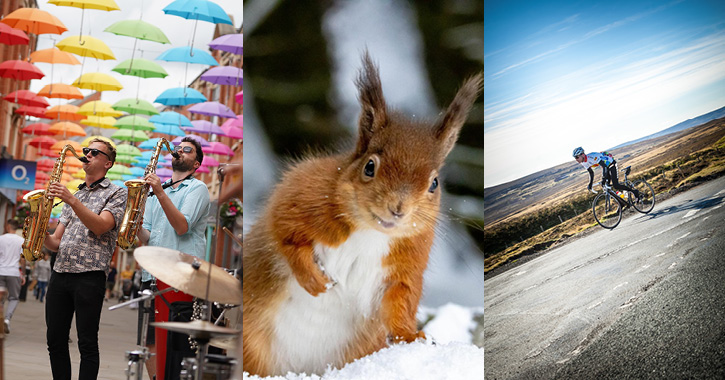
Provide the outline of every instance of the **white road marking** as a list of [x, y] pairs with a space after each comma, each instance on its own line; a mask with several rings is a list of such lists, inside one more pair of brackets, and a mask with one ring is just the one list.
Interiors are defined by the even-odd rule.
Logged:
[[596, 303], [588, 307], [587, 309], [590, 310], [598, 306], [603, 303], [603, 300], [601, 300]]
[[661, 253], [655, 256], [656, 257], [660, 257], [666, 254], [664, 251], [663, 253]]
[[678, 263], [674, 262], [673, 262], [668, 269], [669, 270], [673, 269], [676, 265]]
[[680, 237], [679, 237], [676, 239], [671, 243], [667, 246], [667, 248], [671, 248], [673, 246], [680, 240], [688, 236], [691, 232], [688, 232], [686, 233]]
[[519, 276], [524, 274], [528, 271], [524, 270], [512, 275], [513, 276]]
[[720, 195], [724, 193], [725, 193], [725, 190], [723, 190], [719, 191], [719, 192], [714, 195], [716, 196]]
[[693, 209], [686, 213], [683, 217], [683, 219], [690, 217], [697, 213], [701, 209]]
[[644, 265], [639, 269], [634, 273], [640, 273], [645, 270], [649, 268], [651, 265], [647, 264], [649, 265]]
[[615, 290], [620, 287], [625, 285], [629, 283], [627, 282], [623, 282], [625, 283], [622, 283], [614, 287], [613, 290]]

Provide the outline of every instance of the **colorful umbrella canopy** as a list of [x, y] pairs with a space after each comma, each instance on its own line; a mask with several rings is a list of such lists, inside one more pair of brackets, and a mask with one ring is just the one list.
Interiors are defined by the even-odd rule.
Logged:
[[74, 86], [83, 89], [87, 89], [95, 91], [120, 91], [123, 87], [118, 80], [107, 74], [96, 72], [92, 73], [87, 73], [82, 75], [71, 84]]
[[120, 9], [114, 0], [49, 0], [48, 3], [59, 6], [66, 6], [79, 8], [84, 9], [90, 9], [106, 11], [120, 10]]
[[[83, 167], [83, 163], [78, 159], [71, 155], [67, 157], [66, 158], [64, 165], [65, 166], [77, 169], [79, 169]], [[80, 154], [78, 155], [82, 155], [82, 151], [80, 151], [76, 153]]]
[[85, 35], [87, 36], [71, 36], [64, 39], [57, 43], [56, 46], [59, 50], [81, 56], [95, 58], [101, 60], [114, 60], [116, 59], [110, 48], [100, 39]]
[[232, 126], [239, 127], [243, 127], [243, 115], [237, 115], [235, 118], [229, 119], [225, 121], [222, 125], [222, 129], [226, 127]]
[[231, 125], [225, 127], [221, 127], [221, 128], [226, 136], [233, 138], [243, 139], [243, 131], [241, 128]]
[[176, 0], [163, 9], [164, 13], [181, 17], [187, 19], [205, 21], [215, 24], [226, 24], [233, 25], [227, 13], [218, 5], [210, 1], [202, 0]]
[[55, 164], [55, 160], [49, 159], [42, 159], [38, 161], [37, 160], [36, 166], [37, 170], [44, 171], [48, 171], [52, 170]]
[[33, 64], [25, 61], [17, 60], [8, 60], [0, 63], [0, 77], [18, 80], [30, 80], [43, 78], [45, 74]]
[[77, 121], [82, 120], [85, 116], [77, 114], [79, 107], [71, 104], [65, 104], [63, 105], [53, 106], [45, 112], [46, 117], [50, 119], [60, 119], [64, 120]]
[[111, 104], [101, 101], [92, 101], [84, 104], [78, 109], [77, 113], [81, 115], [88, 116], [103, 116], [118, 117], [123, 115], [123, 113], [112, 108]]
[[149, 139], [145, 132], [136, 130], [136, 131], [128, 129], [120, 129], [114, 133], [111, 137], [115, 139], [126, 141], [130, 141], [134, 142], [145, 141]]
[[228, 118], [235, 118], [236, 114], [227, 106], [216, 101], [209, 101], [201, 103], [195, 104], [187, 109], [191, 113], [192, 113], [210, 116], [216, 116]]
[[74, 150], [80, 154], [81, 150], [82, 152], [82, 147], [78, 142], [70, 140], [60, 140], [62, 141], [58, 141], [50, 147], [50, 149], [59, 152], [62, 150], [65, 145], [71, 145], [74, 149]]
[[108, 173], [123, 175], [131, 175], [131, 173], [128, 167], [121, 165], [115, 165], [109, 169]]
[[21, 30], [13, 28], [3, 23], [0, 23], [0, 43], [8, 45], [27, 45], [29, 42], [29, 37]]
[[134, 157], [139, 156], [142, 154], [140, 150], [136, 147], [132, 145], [124, 144], [120, 144], [122, 145], [118, 145], [116, 149], [118, 154], [130, 156]]
[[210, 171], [207, 166], [203, 165], [201, 165], [201, 166], [197, 168], [196, 172], [201, 173], [210, 173]]
[[21, 129], [21, 132], [25, 134], [36, 135], [40, 136], [45, 135], [54, 135], [54, 133], [48, 131], [51, 126], [46, 123], [34, 123], [28, 125]]
[[[131, 156], [122, 154], [118, 154], [116, 157], [116, 162], [118, 162], [130, 164], [137, 162], [136, 158]], [[126, 179], [133, 179], [131, 178], [123, 178]]]
[[90, 126], [107, 129], [113, 129], [116, 121], [115, 117], [107, 116], [87, 116], [86, 118], [81, 120], [80, 123], [84, 125]]
[[61, 34], [68, 30], [61, 21], [49, 13], [36, 8], [21, 8], [12, 12], [3, 18], [0, 22], [4, 23], [16, 29], [35, 34]]
[[180, 62], [202, 64], [206, 65], [217, 66], [218, 62], [207, 52], [200, 49], [187, 46], [183, 47], [170, 48], [159, 55], [156, 59], [157, 60], [172, 62]]
[[209, 121], [205, 120], [191, 120], [193, 127], [182, 127], [182, 129], [188, 132], [193, 132], [209, 134], [213, 134], [224, 135], [224, 131], [220, 127]]
[[72, 136], [87, 136], [86, 132], [77, 124], [70, 122], [65, 121], [63, 122], [59, 122], [52, 125], [49, 129], [49, 131], [54, 132], [55, 135]]
[[151, 117], [149, 121], [155, 124], [169, 125], [173, 125], [181, 127], [193, 127], [189, 119], [185, 116], [176, 112], [171, 111], [167, 111]]
[[207, 98], [197, 90], [187, 87], [180, 87], [168, 89], [161, 93], [154, 101], [154, 102], [163, 104], [169, 106], [183, 106], [207, 101]]
[[104, 136], [98, 135], [94, 135], [88, 137], [81, 142], [81, 146], [84, 147], [88, 147], [88, 146], [92, 140], [96, 139], [100, 139], [105, 141], [111, 144], [114, 148], [115, 149], [117, 148], [116, 144], [109, 138]]
[[202, 147], [202, 152], [210, 154], [217, 154], [230, 156], [234, 156], [234, 152], [231, 148], [224, 144], [219, 142], [209, 142], [210, 146], [206, 147]]
[[211, 83], [224, 85], [243, 86], [243, 70], [239, 68], [231, 66], [220, 66], [211, 68], [201, 75], [201, 79]]
[[115, 128], [123, 129], [142, 130], [151, 131], [155, 129], [154, 125], [144, 118], [140, 116], [136, 115], [131, 115], [120, 118], [116, 121], [114, 125]]
[[22, 106], [20, 107], [14, 111], [17, 114], [19, 114], [27, 116], [33, 116], [39, 118], [47, 118], [46, 115], [46, 109], [43, 107], [38, 107]]
[[34, 147], [39, 148], [48, 148], [50, 147], [57, 142], [57, 140], [53, 138], [46, 136], [41, 136], [31, 139], [28, 144]]
[[70, 85], [65, 84], [61, 83], [53, 83], [44, 86], [38, 93], [39, 96], [50, 98], [77, 99], [83, 99], [84, 97], [79, 89]]
[[134, 58], [132, 59], [128, 59], [115, 66], [112, 70], [113, 71], [123, 75], [130, 75], [145, 78], [163, 78], [169, 75], [162, 66], [150, 60], [139, 58]]
[[170, 42], [161, 29], [149, 23], [142, 20], [121, 20], [107, 27], [104, 31], [118, 35], [126, 36], [165, 44], [170, 44]]
[[139, 99], [130, 98], [124, 99], [118, 101], [111, 106], [118, 111], [123, 111], [132, 114], [157, 115], [160, 113], [156, 109], [150, 102]]
[[216, 50], [220, 50], [229, 52], [233, 54], [243, 55], [243, 34], [227, 34], [219, 37], [215, 39], [209, 43], [209, 47]]
[[155, 127], [154, 132], [166, 134], [176, 136], [185, 136], [185, 131], [181, 130], [179, 126], [175, 125], [165, 124], [156, 124], [154, 125]]
[[235, 96], [236, 102], [241, 105], [243, 105], [243, 91], [239, 91]]
[[203, 166], [209, 166], [216, 167], [220, 165], [220, 162], [211, 156], [205, 155], [201, 164]]
[[77, 65], [81, 64], [73, 54], [66, 52], [60, 50], [56, 48], [51, 48], [34, 51], [30, 55], [30, 63], [40, 62], [54, 64], [62, 64]]
[[[146, 141], [145, 141], [138, 145], [139, 150], [140, 149], [154, 149], [160, 138], [152, 138]], [[162, 150], [167, 150], [166, 145], [162, 145]], [[173, 143], [170, 144], [172, 148], [174, 147]], [[145, 158], [148, 160], [149, 156]], [[143, 153], [147, 153], [148, 152], [143, 152]]]
[[6, 101], [28, 106], [35, 107], [42, 107], [44, 108], [49, 106], [48, 101], [43, 97], [38, 96], [34, 92], [27, 90], [19, 90], [10, 93], [2, 98]]
[[210, 144], [207, 140], [200, 136], [194, 135], [183, 135], [185, 136], [178, 137], [172, 140], [173, 145], [179, 145], [182, 139], [186, 137], [189, 137], [199, 142], [202, 147], [209, 146], [210, 146]]

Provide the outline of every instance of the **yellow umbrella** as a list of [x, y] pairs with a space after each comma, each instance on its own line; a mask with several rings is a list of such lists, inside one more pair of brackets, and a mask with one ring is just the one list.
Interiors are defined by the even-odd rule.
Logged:
[[123, 115], [123, 112], [117, 111], [112, 108], [110, 104], [102, 101], [91, 101], [81, 106], [77, 112], [82, 115], [89, 116], [102, 116], [119, 117]]
[[72, 174], [72, 177], [76, 178], [85, 179], [85, 175], [86, 175], [85, 171], [82, 169], [81, 169], [76, 172]]
[[[66, 184], [66, 187], [73, 193], [74, 193], [78, 190], [78, 186], [85, 182], [83, 179], [73, 179]], [[82, 177], [85, 178], [85, 177], [86, 176]]]
[[105, 11], [109, 11], [120, 10], [120, 9], [114, 0], [49, 0], [48, 3], [59, 6], [67, 6], [79, 8], [84, 9], [92, 9]]
[[89, 36], [71, 36], [62, 40], [56, 44], [57, 48], [62, 51], [75, 54], [81, 56], [94, 58], [102, 60], [114, 60], [116, 59], [110, 48], [101, 40], [97, 38]]
[[98, 135], [94, 135], [87, 138], [81, 142], [81, 146], [84, 147], [88, 147], [89, 143], [94, 139], [100, 139], [109, 142], [116, 150], [116, 144], [110, 138], [103, 136]]
[[89, 89], [95, 91], [120, 91], [123, 87], [117, 79], [107, 74], [95, 72], [91, 73], [87, 73], [82, 75], [72, 83], [72, 86], [83, 89]]
[[110, 116], [87, 116], [87, 118], [80, 121], [80, 123], [84, 125], [102, 128], [107, 129], [115, 129], [114, 124], [116, 123], [116, 119]]

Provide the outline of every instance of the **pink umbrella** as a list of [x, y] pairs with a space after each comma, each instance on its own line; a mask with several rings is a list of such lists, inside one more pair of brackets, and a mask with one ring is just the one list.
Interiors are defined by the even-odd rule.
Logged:
[[235, 98], [238, 104], [243, 105], [243, 91], [239, 91], [235, 96]]
[[216, 167], [220, 165], [219, 161], [218, 161], [212, 157], [207, 155], [206, 154], [203, 158], [201, 165], [206, 167], [207, 166]]
[[243, 139], [243, 132], [242, 128], [237, 128], [239, 127], [228, 125], [230, 126], [222, 127], [221, 128], [226, 136], [233, 138]]
[[243, 115], [237, 115], [236, 118], [230, 119], [229, 119], [222, 124], [222, 127], [229, 126], [234, 126], [242, 128], [243, 126]]
[[198, 168], [197, 168], [196, 172], [205, 173], [210, 173], [210, 171], [207, 166], [203, 166], [203, 165]]
[[234, 156], [234, 152], [231, 148], [226, 145], [219, 142], [210, 142], [210, 146], [201, 148], [203, 152], [209, 154], [217, 154], [230, 156]]

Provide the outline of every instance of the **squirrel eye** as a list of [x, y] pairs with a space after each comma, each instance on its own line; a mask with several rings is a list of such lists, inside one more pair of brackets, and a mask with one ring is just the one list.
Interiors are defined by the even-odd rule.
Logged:
[[374, 160], [370, 159], [365, 166], [363, 171], [365, 176], [370, 177], [374, 177], [375, 171], [375, 165]]
[[438, 186], [439, 183], [438, 182], [437, 177], [435, 177], [432, 182], [431, 185], [428, 190], [430, 193], [434, 193], [434, 192]]

